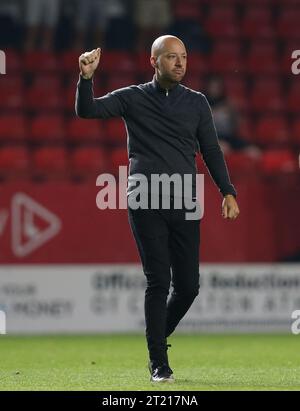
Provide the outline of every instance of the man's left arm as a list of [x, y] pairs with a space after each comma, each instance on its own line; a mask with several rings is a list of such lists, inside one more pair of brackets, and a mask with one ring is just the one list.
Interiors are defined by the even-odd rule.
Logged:
[[218, 187], [224, 198], [222, 204], [222, 214], [224, 218], [235, 219], [239, 213], [239, 209], [236, 200], [236, 191], [230, 180], [228, 171], [222, 150], [219, 143], [216, 130], [213, 119], [211, 110], [208, 102], [205, 96], [201, 94], [201, 116], [197, 132], [197, 137], [201, 154], [211, 176], [215, 183]]

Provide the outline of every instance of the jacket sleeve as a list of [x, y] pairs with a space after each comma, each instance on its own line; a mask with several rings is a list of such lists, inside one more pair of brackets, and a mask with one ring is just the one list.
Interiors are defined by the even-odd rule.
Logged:
[[123, 117], [126, 113], [129, 98], [130, 90], [129, 88], [118, 89], [99, 98], [94, 98], [93, 89], [93, 79], [84, 79], [81, 75], [77, 84], [75, 104], [75, 111], [78, 117], [90, 119], [95, 118], [106, 119], [114, 117]]
[[200, 94], [201, 100], [201, 111], [199, 124], [197, 132], [197, 139], [199, 144], [200, 152], [201, 153], [205, 164], [212, 178], [222, 194], [224, 196], [228, 194], [237, 195], [236, 191], [230, 180], [228, 171], [222, 150], [219, 143], [210, 106], [206, 98], [203, 94]]

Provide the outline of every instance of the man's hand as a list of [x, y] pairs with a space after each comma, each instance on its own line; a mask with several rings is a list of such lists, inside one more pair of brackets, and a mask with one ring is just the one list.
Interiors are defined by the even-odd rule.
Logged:
[[222, 205], [222, 216], [226, 219], [228, 218], [232, 220], [235, 220], [239, 214], [239, 209], [236, 201], [234, 196], [232, 195], [226, 195], [223, 200]]
[[101, 50], [102, 49], [99, 48], [95, 49], [90, 52], [86, 52], [79, 56], [79, 62], [80, 74], [84, 77], [82, 78], [88, 79], [92, 78], [93, 75], [99, 63], [101, 55]]

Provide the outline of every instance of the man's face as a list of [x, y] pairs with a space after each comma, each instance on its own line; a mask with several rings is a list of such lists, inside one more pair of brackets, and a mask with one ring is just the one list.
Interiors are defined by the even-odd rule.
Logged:
[[159, 55], [151, 58], [152, 65], [158, 70], [159, 77], [172, 82], [177, 83], [181, 82], [186, 72], [187, 60], [187, 55], [186, 50], [183, 44], [177, 40], [172, 39], [165, 42], [165, 44]]

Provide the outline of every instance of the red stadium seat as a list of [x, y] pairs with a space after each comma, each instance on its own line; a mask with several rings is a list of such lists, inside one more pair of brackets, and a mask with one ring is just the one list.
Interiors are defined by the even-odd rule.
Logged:
[[299, 77], [294, 75], [293, 75], [291, 79], [291, 82], [289, 88], [289, 93], [295, 92], [300, 93], [300, 84]]
[[211, 19], [206, 22], [205, 27], [209, 35], [213, 37], [226, 38], [238, 38], [239, 36], [240, 28], [238, 22], [235, 22], [233, 25], [231, 21], [230, 21], [215, 19]]
[[107, 156], [104, 150], [100, 148], [92, 147], [80, 147], [73, 151], [70, 156], [70, 160], [71, 172], [73, 176], [80, 177], [85, 177], [92, 176], [96, 178], [98, 174], [109, 171], [107, 169]]
[[291, 131], [292, 140], [299, 146], [300, 146], [300, 118], [299, 118], [294, 121], [292, 126]]
[[279, 62], [278, 58], [265, 55], [260, 55], [250, 54], [246, 60], [246, 67], [249, 74], [256, 75], [260, 74], [271, 75], [278, 74], [279, 70]]
[[242, 116], [240, 115], [238, 119], [238, 136], [242, 139], [250, 142], [254, 140], [254, 130], [253, 121], [251, 117], [252, 116], [248, 116], [244, 115]]
[[245, 111], [249, 110], [249, 102], [247, 88], [247, 82], [243, 75], [237, 74], [239, 75], [230, 75], [224, 76], [224, 84], [226, 93], [230, 101], [231, 101], [238, 111]]
[[242, 21], [241, 30], [241, 35], [248, 38], [255, 39], [259, 38], [262, 39], [274, 39], [274, 38], [276, 34], [274, 27], [271, 23], [266, 21], [264, 22], [254, 19], [246, 19]]
[[282, 93], [282, 86], [280, 77], [276, 76], [269, 76], [271, 77], [263, 76], [256, 76], [254, 79], [251, 89], [259, 93], [271, 93], [275, 91], [275, 92]]
[[50, 89], [47, 85], [41, 86], [43, 85], [38, 85], [32, 87], [27, 90], [26, 101], [26, 105], [29, 110], [36, 111], [59, 111], [63, 108], [64, 102], [64, 96], [61, 88], [54, 88], [50, 87]]
[[228, 75], [224, 76], [224, 81], [225, 89], [227, 94], [233, 93], [237, 93], [246, 94], [247, 90], [247, 82], [246, 78], [242, 75], [240, 74], [236, 75], [232, 74], [234, 75]]
[[10, 115], [4, 115], [0, 116], [0, 140], [9, 142], [14, 141], [18, 141], [26, 139], [27, 127], [27, 123], [25, 115]]
[[250, 74], [257, 75], [273, 75], [278, 74], [279, 70], [279, 61], [276, 44], [270, 42], [266, 42], [253, 42], [251, 46], [250, 50], [246, 58], [247, 69]]
[[[70, 73], [67, 76], [67, 78], [64, 84], [66, 88], [72, 85], [74, 88], [75, 91], [76, 89], [76, 87], [79, 80], [79, 71], [77, 70], [76, 72]], [[94, 76], [93, 80], [94, 86], [99, 86], [97, 79], [100, 75], [103, 82], [103, 77], [101, 73], [97, 70], [94, 74]]]
[[76, 73], [78, 77], [79, 73], [79, 67], [78, 63], [80, 52], [71, 50], [70, 51], [66, 51], [59, 56], [61, 64], [61, 68], [64, 72], [69, 74], [72, 73]]
[[300, 27], [297, 23], [297, 25], [292, 24], [288, 22], [281, 22], [278, 26], [278, 32], [281, 37], [289, 39], [293, 38], [298, 39], [300, 39]]
[[243, 60], [239, 54], [231, 54], [227, 52], [213, 52], [210, 57], [210, 68], [212, 72], [219, 73], [240, 73], [244, 71], [244, 65]]
[[284, 117], [276, 116], [271, 116], [267, 117], [264, 117], [259, 120], [256, 126], [256, 132], [255, 134], [258, 142], [264, 145], [273, 146], [277, 146], [286, 145], [289, 141], [289, 130], [287, 121]]
[[207, 173], [207, 169], [203, 160], [202, 155], [200, 155], [199, 152], [196, 156], [195, 160], [196, 160], [197, 171], [199, 174], [203, 174], [206, 175]]
[[216, 7], [211, 7], [208, 15], [208, 19], [218, 21], [227, 21], [232, 23], [233, 24], [235, 23], [237, 16], [236, 12], [236, 8], [231, 6], [232, 5], [221, 5], [221, 4]]
[[184, 85], [196, 91], [200, 91], [204, 89], [204, 82], [202, 77], [198, 75], [191, 75], [187, 74], [184, 79], [183, 82]]
[[292, 72], [292, 66], [294, 61], [298, 60], [296, 64], [296, 65], [299, 70], [300, 66], [299, 61], [299, 57], [296, 58], [298, 59], [292, 58], [292, 52], [295, 50], [299, 50], [300, 48], [299, 41], [297, 46], [295, 46], [291, 51], [288, 46], [284, 48], [286, 49], [285, 50], [280, 62], [280, 70], [283, 75], [287, 75], [290, 76]]
[[20, 112], [24, 106], [25, 103], [23, 89], [18, 89], [14, 87], [15, 88], [9, 88], [1, 89], [1, 92], [5, 93], [5, 99], [0, 99], [0, 109], [3, 110], [9, 110], [13, 111]]
[[173, 15], [176, 19], [177, 20], [185, 20], [183, 19], [200, 21], [202, 16], [202, 10], [198, 0], [185, 0], [184, 3], [180, 0], [178, 0], [173, 3]]
[[210, 69], [209, 63], [209, 59], [207, 56], [197, 52], [191, 52], [189, 53], [188, 54], [188, 74], [193, 75], [193, 74], [198, 75], [202, 75], [208, 73]]
[[299, 114], [300, 102], [300, 87], [299, 80], [295, 80], [297, 81], [293, 82], [288, 93], [287, 100], [287, 108], [290, 113], [292, 113]]
[[[115, 73], [129, 74], [136, 75], [136, 57], [134, 53], [127, 52], [123, 51], [103, 51], [103, 58], [101, 61], [101, 70], [106, 73], [110, 74]], [[149, 62], [149, 55], [148, 60]]]
[[7, 74], [4, 76], [0, 76], [0, 85], [1, 93], [0, 104], [0, 110], [19, 110], [23, 107], [24, 103], [24, 91], [23, 80], [22, 76], [18, 75]]
[[248, 112], [250, 108], [249, 103], [249, 99], [247, 95], [244, 91], [240, 90], [233, 90], [228, 93], [229, 102], [230, 101], [238, 112]]
[[211, 7], [205, 22], [205, 27], [207, 31], [212, 37], [221, 38], [237, 38], [239, 33], [239, 22], [236, 17], [236, 8], [229, 5], [228, 6], [220, 4], [217, 6]]
[[80, 118], [73, 118], [67, 123], [66, 130], [66, 135], [70, 142], [76, 142], [86, 143], [91, 142], [102, 142], [105, 137], [105, 133], [103, 127], [103, 122], [95, 119], [91, 120], [91, 119], [88, 120]]
[[61, 147], [50, 147], [46, 146], [35, 150], [32, 155], [33, 175], [36, 177], [59, 177], [59, 178], [67, 176], [68, 172], [68, 165], [67, 154], [65, 148]]
[[244, 20], [258, 21], [262, 24], [268, 22], [270, 22], [272, 18], [272, 13], [271, 8], [270, 8], [265, 5], [262, 6], [257, 4], [256, 5], [252, 5], [248, 4], [250, 5], [246, 5], [246, 9], [244, 11]]
[[251, 106], [252, 110], [260, 112], [280, 112], [284, 111], [285, 107], [285, 103], [282, 95], [279, 91], [275, 89], [267, 91], [263, 89], [253, 89], [253, 90], [250, 96]]
[[281, 12], [278, 17], [277, 26], [278, 33], [282, 38], [287, 39], [300, 39], [300, 28], [299, 24], [300, 16], [300, 7], [286, 7], [281, 9]]
[[64, 124], [64, 119], [62, 115], [42, 115], [34, 117], [32, 121], [30, 127], [30, 139], [40, 143], [46, 142], [53, 142], [62, 141], [65, 135]]
[[27, 148], [21, 147], [8, 146], [6, 147], [0, 148], [0, 177], [27, 177], [29, 169], [29, 157]]
[[[148, 52], [138, 52], [136, 58], [137, 70], [140, 75], [144, 76], [145, 79], [149, 77], [151, 80], [154, 74], [154, 70], [151, 65], [150, 62], [150, 57]], [[149, 81], [148, 79], [144, 81]]]
[[[259, 5], [257, 6], [266, 5], [264, 6], [270, 5], [275, 1], [273, 0], [251, 0], [251, 5]], [[243, 1], [242, 3], [244, 3]]]
[[[242, 0], [226, 0], [226, 2], [223, 1], [225, 0], [214, 0], [214, 4], [213, 2], [214, 7], [218, 6], [223, 7], [224, 5], [224, 3], [229, 6], [237, 6], [240, 2]], [[206, 4], [207, 6], [211, 6], [211, 0], [201, 0], [201, 4]]]
[[68, 111], [69, 112], [75, 113], [75, 102], [76, 88], [76, 84], [71, 84], [65, 88], [63, 93], [64, 93], [65, 98], [64, 99], [64, 109]]
[[239, 176], [243, 174], [248, 176], [251, 174], [256, 174], [259, 169], [259, 158], [254, 158], [245, 153], [241, 152], [231, 152], [227, 154], [226, 153], [225, 157], [228, 168], [230, 170], [230, 174], [235, 175], [235, 174]]
[[213, 52], [216, 54], [220, 53], [223, 54], [227, 53], [229, 55], [240, 55], [241, 49], [241, 42], [238, 40], [230, 40], [232, 39], [227, 40], [221, 39], [217, 39], [214, 44]]
[[6, 88], [12, 88], [14, 87], [19, 88], [23, 87], [24, 83], [23, 73], [16, 73], [18, 74], [12, 73], [8, 73], [4, 76], [0, 76], [0, 81], [1, 91]]
[[113, 75], [109, 75], [105, 83], [105, 88], [107, 92], [108, 92], [124, 87], [137, 84], [138, 82], [136, 77], [132, 75], [115, 75], [111, 74]]
[[278, 54], [277, 44], [272, 41], [262, 40], [258, 42], [259, 41], [255, 40], [251, 42], [249, 54], [262, 56], [266, 56], [272, 58], [272, 57], [276, 57]]
[[282, 7], [278, 16], [278, 21], [293, 23], [294, 23], [300, 19], [300, 12], [299, 1], [298, 3], [298, 7], [294, 7], [293, 5], [287, 5], [284, 7]]
[[288, 150], [273, 150], [269, 151], [263, 152], [263, 156], [261, 162], [261, 166], [264, 173], [268, 175], [277, 174], [288, 173], [297, 171], [298, 167], [296, 156], [292, 152]]
[[25, 71], [30, 73], [53, 72], [58, 72], [60, 69], [59, 56], [51, 52], [35, 51], [31, 51], [33, 52], [28, 52], [24, 54], [23, 59], [24, 67]]
[[119, 166], [127, 166], [127, 168], [129, 163], [128, 159], [128, 155], [127, 150], [126, 148], [118, 148], [111, 151], [111, 171], [114, 175], [118, 175], [119, 171]]
[[7, 49], [5, 50], [6, 62], [6, 76], [22, 72], [23, 66], [23, 61], [21, 53], [19, 53], [15, 50], [11, 49]]
[[60, 75], [56, 74], [47, 74], [49, 73], [44, 74], [40, 74], [38, 73], [33, 77], [32, 86], [38, 88], [38, 87], [48, 89], [52, 89], [59, 90], [61, 86], [62, 81]]
[[112, 143], [117, 143], [121, 145], [126, 145], [126, 131], [125, 126], [122, 120], [120, 119], [108, 119], [106, 123], [106, 132], [108, 141]]

